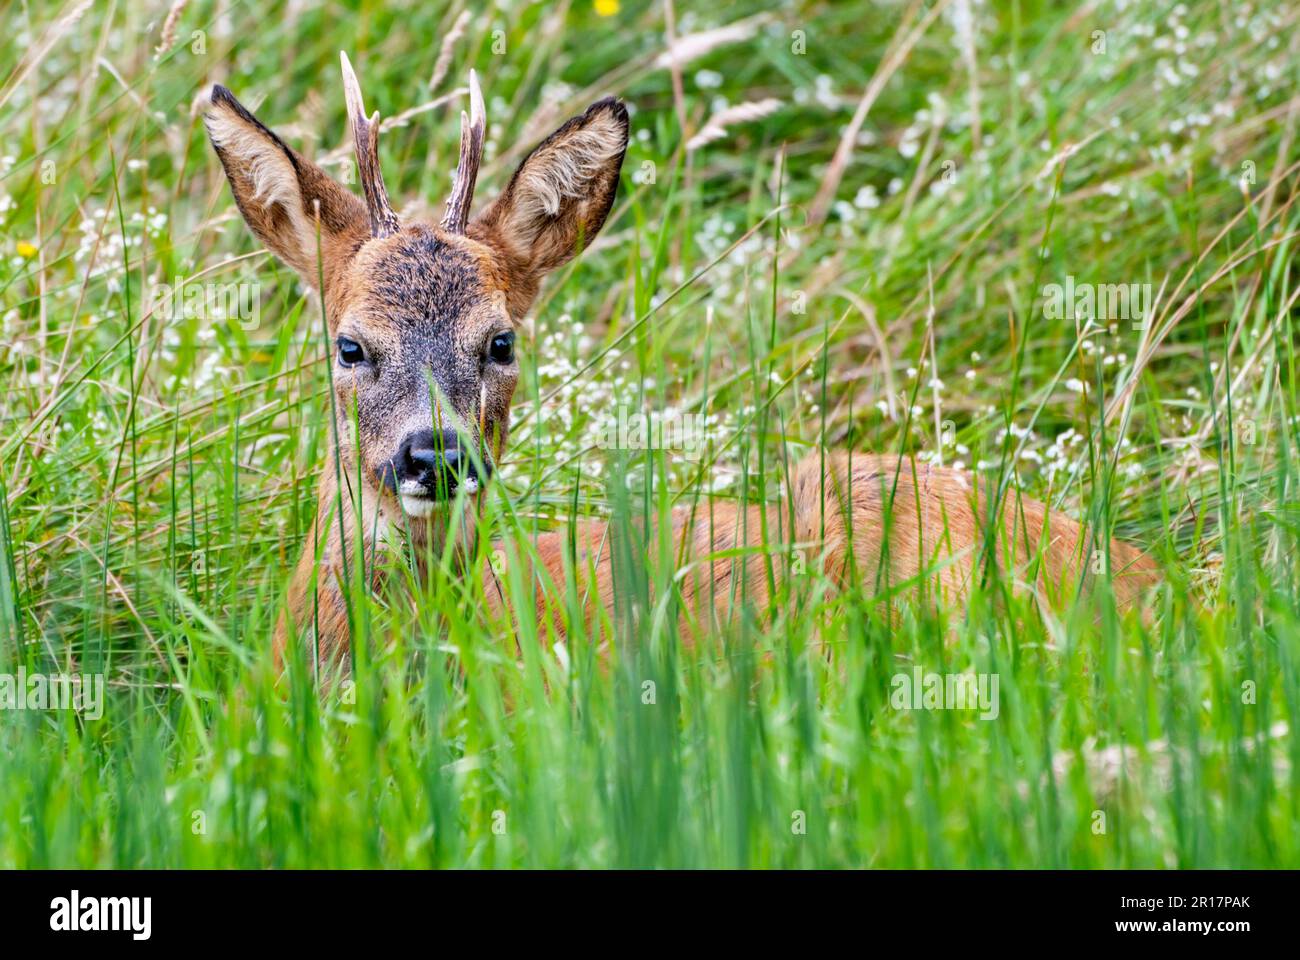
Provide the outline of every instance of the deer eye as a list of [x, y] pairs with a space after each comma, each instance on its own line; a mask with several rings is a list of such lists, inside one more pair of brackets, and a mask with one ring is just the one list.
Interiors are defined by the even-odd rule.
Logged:
[[365, 353], [362, 347], [357, 342], [345, 337], [340, 336], [337, 341], [339, 364], [344, 367], [350, 367], [365, 361]]
[[514, 359], [514, 333], [508, 331], [494, 336], [489, 346], [488, 356], [493, 362], [501, 364], [511, 364]]

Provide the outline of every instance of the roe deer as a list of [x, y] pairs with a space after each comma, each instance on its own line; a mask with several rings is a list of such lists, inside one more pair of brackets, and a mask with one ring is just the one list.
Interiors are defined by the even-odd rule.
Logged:
[[[523, 160], [499, 196], [476, 216], [469, 216], [486, 129], [482, 95], [471, 70], [469, 115], [463, 114], [459, 163], [442, 223], [398, 223], [378, 167], [378, 113], [366, 118], [356, 77], [343, 54], [343, 83], [365, 204], [256, 120], [224, 87], [213, 87], [205, 111], [205, 125], [245, 221], [260, 240], [322, 297], [335, 352], [334, 401], [340, 442], [321, 476], [317, 517], [290, 588], [288, 611], [299, 631], [314, 629], [320, 660], [335, 665], [351, 644], [341, 578], [348, 556], [370, 556], [379, 525], [398, 524], [419, 544], [442, 543], [448, 523], [444, 508], [459, 487], [472, 492], [487, 482], [509, 432], [509, 410], [518, 374], [514, 333], [536, 296], [542, 276], [571, 260], [602, 229], [615, 197], [629, 133], [628, 112], [617, 99], [602, 99], [551, 133]], [[929, 580], [949, 601], [962, 602], [979, 563], [989, 516], [999, 515], [992, 560], [1054, 601], [1089, 579], [1096, 556], [1104, 556], [1120, 604], [1130, 604], [1154, 577], [1154, 565], [1143, 552], [1115, 541], [1095, 552], [1078, 523], [1031, 500], [1011, 496], [993, 512], [966, 474], [901, 458], [816, 451], [793, 469], [788, 508], [718, 506], [698, 515], [675, 513], [675, 535], [700, 559], [746, 546], [765, 551], [764, 528], [818, 552], [827, 574], [842, 585], [850, 575], [883, 588]], [[584, 523], [572, 541], [565, 533], [544, 534], [534, 546], [552, 583], [563, 584], [568, 545], [577, 543], [577, 571], [601, 603], [612, 604], [613, 576], [603, 523]], [[759, 610], [779, 570], [753, 555], [742, 562], [715, 560], [703, 578], [716, 604], [701, 629], [726, 617], [740, 583]], [[338, 477], [362, 477], [360, 529], [353, 509], [334, 514]], [[687, 577], [682, 586], [684, 605], [695, 612], [699, 586]], [[277, 662], [283, 656], [287, 630], [283, 619], [275, 637]]]

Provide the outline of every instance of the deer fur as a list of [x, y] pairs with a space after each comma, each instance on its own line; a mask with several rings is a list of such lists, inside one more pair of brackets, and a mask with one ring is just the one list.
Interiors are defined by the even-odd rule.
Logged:
[[[400, 478], [403, 465], [436, 463], [422, 446], [416, 455], [409, 438], [448, 428], [465, 439], [479, 472], [451, 475], [447, 483], [485, 482], [506, 441], [518, 362], [502, 348], [535, 300], [543, 276], [572, 259], [600, 231], [613, 204], [629, 133], [628, 111], [615, 99], [603, 99], [553, 132], [525, 158], [498, 197], [474, 217], [469, 216], [486, 123], [476, 76], [471, 76], [471, 111], [463, 116], [460, 161], [443, 222], [401, 224], [391, 208], [378, 164], [379, 115], [366, 117], [356, 76], [343, 55], [344, 86], [365, 203], [280, 139], [220, 86], [211, 89], [204, 122], [242, 215], [255, 235], [322, 297], [330, 335], [338, 342], [333, 397], [340, 442], [320, 477], [317, 515], [290, 586], [288, 616], [276, 633], [277, 660], [290, 634], [314, 633], [321, 662], [334, 665], [348, 652], [350, 640], [343, 576], [348, 563], [376, 555], [376, 537], [393, 525], [409, 532], [413, 555], [442, 547], [449, 524], [446, 508], [423, 479]], [[681, 581], [684, 636], [705, 636], [733, 618], [738, 594], [760, 612], [788, 566], [764, 557], [796, 545], [840, 587], [862, 585], [879, 594], [897, 590], [900, 600], [962, 605], [988, 563], [1055, 608], [1092, 583], [1100, 556], [1121, 606], [1131, 606], [1158, 575], [1150, 557], [1114, 540], [1099, 550], [1077, 522], [1011, 490], [992, 510], [989, 490], [976, 490], [972, 474], [892, 456], [817, 450], [792, 469], [787, 499], [769, 506], [718, 505], [673, 513], [673, 541], [693, 566]], [[542, 581], [564, 584], [567, 565], [591, 603], [613, 609], [615, 581], [607, 525], [594, 522], [537, 538], [534, 551], [518, 550], [537, 593], [538, 614], [548, 616]], [[489, 602], [505, 603], [499, 583]], [[751, 548], [742, 560], [733, 559], [737, 547]]]
[[[780, 589], [790, 572], [793, 553], [807, 569], [818, 568], [841, 590], [856, 583], [908, 603], [963, 609], [988, 557], [999, 576], [1030, 592], [1048, 609], [1063, 610], [1082, 588], [1090, 590], [1107, 563], [1118, 608], [1131, 608], [1158, 578], [1157, 566], [1143, 551], [1117, 540], [1102, 551], [1076, 521], [1012, 490], [1006, 495], [993, 536], [987, 542], [990, 490], [975, 490], [976, 476], [954, 469], [920, 463], [898, 456], [820, 450], [804, 457], [792, 470], [789, 495], [770, 505], [741, 507], [728, 501], [675, 510], [670, 547], [690, 568], [680, 580], [679, 634], [688, 640], [699, 640], [732, 623], [743, 608], [766, 611], [772, 588]], [[614, 611], [614, 548], [608, 523], [601, 522], [581, 523], [573, 538], [565, 531], [541, 534], [536, 543], [536, 561], [526, 551], [518, 558], [526, 565], [525, 582], [533, 582], [537, 622], [549, 621], [554, 636], [563, 640], [567, 631], [559, 610], [567, 567], [580, 596], [593, 596], [606, 611]], [[500, 614], [504, 594], [500, 584], [486, 596]], [[733, 556], [740, 546], [750, 548], [741, 561]]]

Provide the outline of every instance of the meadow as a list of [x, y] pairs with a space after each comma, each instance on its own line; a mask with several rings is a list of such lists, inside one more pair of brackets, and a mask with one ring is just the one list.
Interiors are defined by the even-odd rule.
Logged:
[[[310, 0], [24, 0], [0, 15], [0, 674], [103, 677], [98, 711], [0, 708], [0, 867], [1069, 867], [1300, 867], [1300, 510], [1300, 384], [1297, 380], [1300, 6], [1282, 2], [823, 2]], [[536, 534], [584, 516], [612, 519], [624, 615], [587, 623], [573, 590], [556, 590], [568, 637], [557, 645], [544, 619], [493, 617], [480, 578], [456, 576], [447, 557], [422, 581], [391, 559], [401, 591], [350, 590], [357, 642], [350, 682], [329, 684], [298, 661], [280, 678], [270, 652], [288, 577], [315, 515], [315, 483], [333, 443], [321, 305], [244, 227], [194, 105], [206, 86], [221, 82], [285, 139], [357, 190], [338, 65], [346, 50], [384, 124], [380, 155], [395, 206], [441, 211], [454, 167], [469, 69], [481, 77], [489, 121], [480, 206], [541, 137], [606, 93], [626, 101], [633, 129], [614, 212], [593, 247], [547, 282], [522, 331], [511, 444], [480, 508], [507, 571]], [[906, 454], [1039, 499], [1153, 554], [1165, 580], [1136, 613], [1101, 605], [1057, 612], [995, 575], [961, 607], [891, 607], [872, 583], [834, 591], [810, 554], [773, 542], [770, 561], [795, 572], [764, 610], [746, 609], [714, 643], [685, 644], [672, 611], [682, 560], [639, 521], [679, 506], [781, 500], [788, 465], [819, 447]], [[996, 678], [997, 709], [915, 709], [898, 697], [898, 676]]]

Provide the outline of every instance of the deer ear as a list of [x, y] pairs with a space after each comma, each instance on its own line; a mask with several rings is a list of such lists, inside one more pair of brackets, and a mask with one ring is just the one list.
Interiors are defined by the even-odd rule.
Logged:
[[543, 141], [523, 161], [500, 196], [474, 220], [471, 232], [502, 248], [535, 276], [562, 266], [583, 249], [601, 229], [612, 206], [628, 141], [629, 121], [625, 105], [609, 97], [592, 105], [583, 115], [571, 119]]
[[320, 222], [320, 266], [328, 277], [334, 266], [350, 257], [369, 235], [367, 210], [360, 200], [326, 174], [320, 167], [298, 154], [253, 116], [225, 87], [213, 86], [204, 113], [206, 129], [226, 174], [240, 212], [253, 233], [312, 288], [318, 287], [317, 242], [317, 204]]

